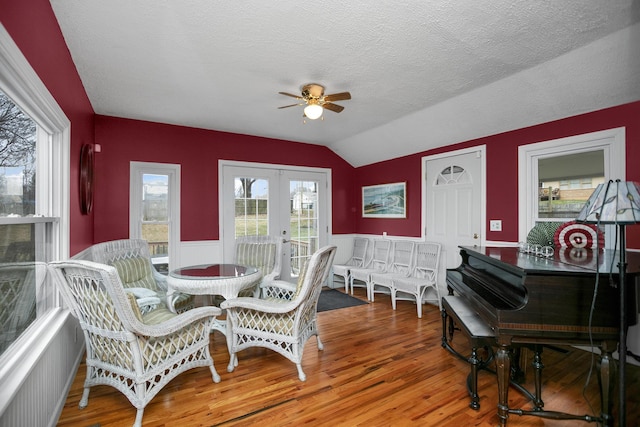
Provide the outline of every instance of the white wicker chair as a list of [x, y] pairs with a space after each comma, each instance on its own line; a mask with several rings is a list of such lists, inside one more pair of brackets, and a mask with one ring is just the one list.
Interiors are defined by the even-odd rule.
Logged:
[[[194, 296], [175, 292], [172, 296], [172, 301], [167, 301], [167, 284], [166, 277], [158, 272], [153, 266], [147, 241], [142, 239], [122, 239], [95, 244], [75, 255], [72, 259], [79, 260], [86, 260], [114, 266], [117, 270], [124, 287], [138, 294], [140, 307], [144, 311], [152, 310], [158, 306], [158, 300], [171, 309], [181, 313], [194, 307]], [[143, 289], [152, 290], [154, 295], [149, 295]]]
[[[375, 296], [375, 292], [384, 292], [379, 288], [384, 288], [388, 290], [389, 294], [393, 294], [394, 278], [399, 277], [408, 277], [413, 267], [415, 242], [400, 240], [394, 242], [390, 257], [390, 261], [385, 271], [371, 273], [370, 278], [370, 288], [369, 292], [371, 296], [371, 301], [374, 301]], [[395, 302], [392, 298], [392, 305], [395, 310]]]
[[[283, 239], [278, 236], [244, 236], [236, 238], [235, 247], [234, 263], [241, 265], [254, 267], [261, 271], [262, 275], [262, 280], [259, 287], [268, 287], [269, 283], [280, 278], [282, 258], [282, 249]], [[254, 296], [259, 296], [259, 288], [256, 288]], [[245, 292], [239, 296], [250, 296], [250, 294]]]
[[221, 380], [215, 369], [209, 349], [209, 340], [212, 321], [222, 312], [216, 307], [199, 307], [180, 314], [173, 313], [166, 308], [160, 308], [143, 315], [139, 310], [135, 298], [125, 290], [114, 267], [87, 261], [72, 260], [48, 263], [53, 278], [73, 316], [79, 320], [85, 338], [87, 370], [83, 394], [78, 407], [87, 407], [90, 387], [97, 385], [109, 385], [122, 392], [137, 409], [134, 426], [141, 426], [144, 410], [149, 401], [168, 383], [179, 374], [195, 367], [209, 366], [214, 383]]
[[12, 263], [0, 264], [0, 353], [1, 355], [36, 318], [36, 296], [38, 287], [44, 282], [47, 269], [46, 264], [41, 262], [16, 262]]
[[[437, 282], [441, 248], [440, 243], [426, 242], [416, 244], [414, 266], [409, 277], [395, 277], [393, 280], [392, 295], [392, 304], [394, 311], [398, 299], [405, 299], [402, 294], [406, 294], [412, 295], [411, 299], [415, 298], [418, 318], [422, 318], [422, 305], [425, 300], [425, 294], [428, 289], [433, 289], [437, 303], [442, 312], [442, 305], [439, 288]], [[398, 298], [398, 292], [401, 293], [401, 297]]]
[[389, 260], [390, 252], [392, 245], [392, 241], [387, 239], [374, 239], [371, 257], [367, 262], [363, 268], [354, 268], [350, 269], [350, 281], [351, 293], [353, 294], [354, 283], [356, 280], [364, 283], [367, 289], [367, 299], [371, 301], [373, 297], [371, 290], [371, 273], [384, 272], [387, 268]]
[[[343, 276], [345, 292], [349, 293], [350, 275], [350, 270], [353, 268], [360, 268], [364, 266], [369, 240], [370, 239], [359, 237], [354, 238], [353, 250], [350, 258], [343, 264], [334, 264], [332, 270], [332, 276]], [[351, 292], [353, 295], [353, 290]]]
[[[227, 338], [230, 342], [230, 359], [228, 367], [229, 372], [233, 371], [238, 362], [237, 353], [249, 347], [263, 347], [278, 352], [296, 364], [300, 381], [305, 381], [306, 377], [301, 366], [304, 345], [311, 336], [316, 335], [318, 350], [324, 349], [318, 334], [316, 319], [318, 299], [324, 282], [328, 279], [336, 249], [336, 246], [326, 246], [317, 250], [305, 265], [299, 276], [298, 285], [290, 299], [241, 297], [224, 301], [220, 307], [226, 310], [231, 333]], [[287, 282], [274, 281], [270, 284], [275, 287], [282, 285], [289, 290], [292, 285]]]

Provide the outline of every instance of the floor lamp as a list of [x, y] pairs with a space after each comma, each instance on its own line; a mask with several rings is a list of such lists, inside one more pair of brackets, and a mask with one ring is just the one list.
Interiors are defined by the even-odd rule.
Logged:
[[619, 226], [619, 265], [620, 325], [619, 352], [619, 426], [624, 427], [626, 423], [625, 369], [627, 352], [626, 348], [627, 330], [626, 307], [626, 249], [625, 226], [640, 223], [640, 184], [635, 182], [615, 181], [610, 180], [606, 183], [599, 185], [593, 193], [576, 219], [577, 222], [599, 224], [611, 224]]

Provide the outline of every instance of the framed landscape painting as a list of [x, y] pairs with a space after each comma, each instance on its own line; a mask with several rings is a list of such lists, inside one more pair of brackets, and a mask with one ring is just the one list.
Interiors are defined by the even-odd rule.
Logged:
[[362, 215], [365, 218], [406, 218], [406, 182], [394, 183], [362, 187], [362, 204], [363, 208]]

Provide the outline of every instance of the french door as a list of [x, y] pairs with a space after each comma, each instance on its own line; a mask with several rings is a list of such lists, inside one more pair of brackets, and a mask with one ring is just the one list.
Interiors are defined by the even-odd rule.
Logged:
[[223, 241], [223, 257], [226, 262], [233, 261], [235, 238], [239, 236], [256, 235], [278, 235], [284, 240], [281, 279], [295, 282], [301, 268], [314, 251], [328, 242], [329, 207], [328, 184], [330, 178], [328, 170], [313, 168], [299, 168], [287, 166], [226, 162], [221, 162], [220, 168], [221, 174], [221, 237]]

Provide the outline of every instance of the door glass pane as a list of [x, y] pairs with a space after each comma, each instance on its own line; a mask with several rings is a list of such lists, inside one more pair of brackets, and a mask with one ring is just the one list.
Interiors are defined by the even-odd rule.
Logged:
[[169, 244], [169, 176], [160, 174], [143, 174], [143, 209], [141, 229], [142, 231], [142, 238], [148, 241], [153, 263], [157, 270], [164, 273], [168, 270]]
[[605, 181], [604, 172], [604, 150], [599, 150], [538, 159], [538, 218], [557, 218], [565, 220], [570, 220], [576, 217], [596, 187]]
[[235, 237], [244, 236], [269, 235], [268, 222], [269, 205], [268, 200], [268, 180], [259, 178], [245, 177], [236, 177], [234, 180], [235, 196]]
[[310, 256], [314, 252], [318, 249], [319, 235], [317, 202], [318, 202], [318, 181], [306, 181], [290, 180], [290, 198], [289, 202], [290, 212], [291, 262], [291, 277], [297, 277], [303, 264]]

